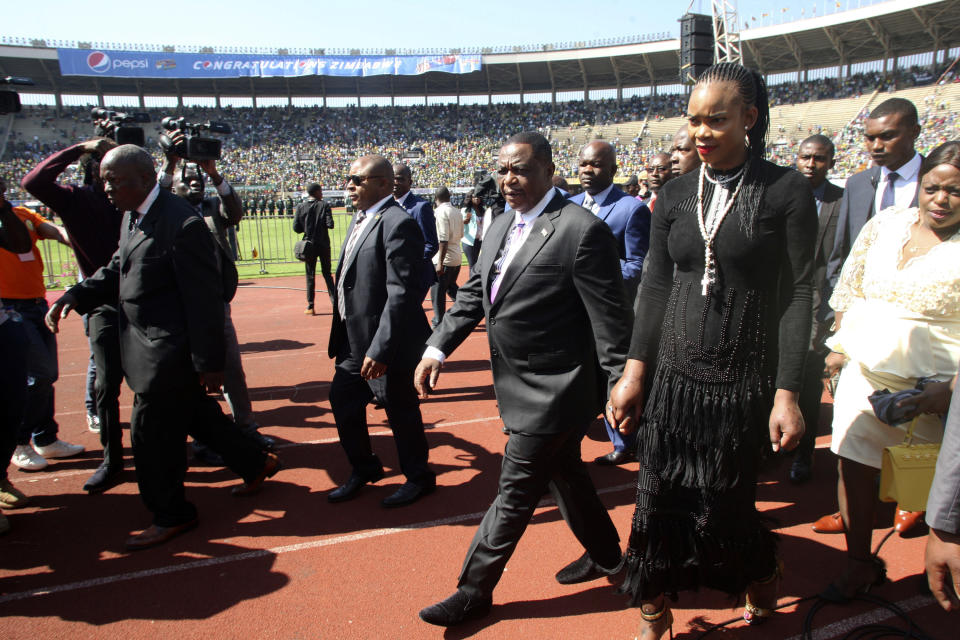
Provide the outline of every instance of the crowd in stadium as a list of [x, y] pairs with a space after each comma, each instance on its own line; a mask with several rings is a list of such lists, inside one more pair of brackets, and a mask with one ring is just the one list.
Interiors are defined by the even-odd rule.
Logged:
[[[956, 114], [934, 96], [923, 105], [883, 95], [841, 132], [798, 131], [789, 145], [769, 146], [771, 105], [857, 95], [893, 86], [876, 74], [767, 89], [761, 74], [734, 63], [719, 63], [704, 71], [688, 95], [551, 104], [329, 109], [189, 109], [188, 120], [224, 120], [233, 128], [222, 158], [188, 163], [178, 155], [182, 132], [162, 152], [90, 137], [82, 108], [52, 119], [50, 140], [13, 140], [1, 177], [58, 213], [61, 227], [2, 199], [0, 342], [7, 360], [0, 386], [6, 462], [34, 472], [84, 449], [59, 439], [54, 412], [58, 329], [72, 311], [86, 316], [91, 353], [87, 425], [100, 433], [105, 459], [83, 488], [99, 494], [125, 482], [118, 398], [122, 377], [135, 393], [130, 430], [138, 488], [153, 524], [126, 541], [129, 552], [158, 546], [198, 526], [197, 510], [183, 493], [188, 435], [203, 455], [240, 476], [234, 495], [254, 495], [282, 468], [272, 438], [260, 433], [249, 398], [229, 303], [238, 286], [228, 232], [244, 214], [236, 185], [269, 185], [276, 194], [307, 191], [306, 201], [280, 200], [304, 236], [297, 255], [307, 263], [308, 315], [314, 315], [313, 270], [319, 258], [332, 309], [328, 353], [336, 362], [328, 402], [351, 475], [325, 497], [332, 505], [359, 498], [386, 473], [367, 436], [367, 405], [384, 408], [406, 482], [380, 503], [393, 509], [426, 499], [438, 488], [419, 405], [440, 383], [442, 365], [482, 321], [489, 341], [492, 379], [507, 440], [497, 493], [470, 546], [455, 593], [420, 612], [422, 620], [445, 628], [488, 615], [494, 589], [540, 500], [549, 490], [585, 552], [555, 574], [562, 585], [623, 575], [621, 590], [638, 609], [642, 638], [672, 636], [672, 602], [678, 593], [710, 587], [744, 600], [743, 621], [754, 626], [774, 616], [785, 566], [802, 559], [778, 556], [778, 539], [756, 507], [755, 487], [764, 456], [796, 450], [788, 476], [798, 485], [810, 481], [823, 391], [834, 394], [831, 449], [839, 465], [838, 506], [813, 523], [815, 532], [844, 534], [846, 557], [819, 597], [842, 605], [886, 581], [886, 565], [871, 544], [883, 450], [901, 443], [908, 422], [916, 441], [941, 445], [946, 454], [930, 489], [900, 495], [895, 527], [902, 533], [930, 527], [927, 561], [930, 588], [944, 609], [960, 609], [954, 587], [960, 579], [960, 390], [956, 389], [960, 342], [960, 146]], [[594, 464], [639, 466], [636, 512], [623, 543], [581, 457], [580, 440], [600, 415], [612, 449]], [[628, 140], [549, 143], [555, 128], [622, 123], [682, 115], [688, 125], [671, 141], [642, 146]], [[48, 307], [37, 240], [57, 240], [73, 247], [85, 277]], [[355, 211], [333, 280], [324, 185], [343, 186]], [[0, 489], [3, 509], [23, 508], [31, 500], [4, 476]], [[450, 204], [451, 187], [473, 188], [462, 210]], [[908, 85], [935, 79], [911, 69], [896, 76]], [[411, 192], [413, 186], [435, 188], [435, 205]], [[462, 250], [474, 267], [458, 289]], [[849, 176], [843, 189], [827, 180], [832, 171]], [[432, 328], [422, 307], [428, 292], [434, 305]], [[561, 178], [575, 176], [581, 192], [572, 195]], [[230, 416], [213, 396], [223, 391]], [[477, 171], [496, 179], [475, 185]]]
[[[223, 121], [234, 131], [225, 138], [223, 168], [236, 185], [258, 185], [266, 190], [268, 201], [286, 193], [303, 194], [308, 183], [316, 181], [330, 189], [338, 187], [352, 158], [376, 151], [393, 158], [405, 158], [416, 176], [418, 187], [472, 187], [476, 172], [490, 172], [499, 143], [508, 132], [535, 128], [554, 140], [560, 173], [572, 175], [579, 147], [564, 137], [550, 136], [558, 129], [602, 126], [683, 116], [685, 95], [670, 94], [625, 99], [620, 103], [612, 99], [550, 103], [386, 107], [300, 108], [188, 108], [176, 112], [192, 122]], [[21, 176], [48, 154], [86, 136], [91, 127], [88, 107], [63, 107], [58, 118], [54, 107], [28, 107], [17, 119], [0, 166], [3, 175]], [[932, 83], [935, 79], [929, 70], [905, 69], [886, 78], [875, 71], [841, 79], [825, 78], [802, 83], [785, 83], [771, 87], [771, 106], [859, 96], [877, 89], [885, 90]], [[651, 155], [670, 146], [666, 141], [624, 136], [615, 140], [621, 177], [644, 173]], [[836, 139], [841, 160], [836, 174], [849, 175], [869, 160], [850, 143], [858, 138], [857, 123], [847, 131], [825, 131]], [[923, 104], [923, 117], [939, 121], [920, 148], [929, 149], [939, 141], [956, 138], [954, 112]], [[790, 160], [801, 137], [818, 131], [790, 132], [788, 144], [769, 147], [772, 158]], [[146, 126], [148, 143], [153, 146], [161, 131], [159, 121], [174, 110], [147, 109], [153, 122]], [[40, 126], [35, 135], [24, 135], [19, 124], [28, 120]]]

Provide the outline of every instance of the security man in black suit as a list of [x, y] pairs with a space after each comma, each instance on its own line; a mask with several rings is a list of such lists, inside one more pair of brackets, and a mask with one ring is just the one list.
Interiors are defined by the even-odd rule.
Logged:
[[106, 195], [118, 210], [125, 212], [119, 248], [108, 265], [69, 290], [50, 309], [45, 320], [53, 332], [72, 308], [83, 313], [119, 296], [121, 361], [128, 384], [135, 393], [131, 419], [131, 437], [141, 498], [153, 515], [153, 525], [126, 541], [128, 550], [137, 550], [160, 544], [197, 525], [197, 509], [185, 499], [183, 483], [186, 470], [185, 442], [187, 433], [214, 449], [246, 482], [233, 491], [241, 496], [255, 492], [267, 477], [279, 470], [279, 460], [240, 434], [205, 390], [216, 391], [222, 385], [224, 361], [224, 293], [212, 237], [203, 220], [185, 200], [159, 188], [151, 156], [138, 146], [122, 145], [105, 154], [100, 169]]
[[819, 222], [814, 265], [813, 329], [810, 348], [805, 363], [803, 385], [800, 393], [799, 404], [807, 428], [796, 451], [790, 471], [790, 479], [795, 483], [803, 483], [810, 479], [812, 466], [812, 456], [817, 436], [823, 383], [824, 360], [829, 351], [823, 342], [830, 334], [830, 322], [818, 321], [819, 307], [828, 303], [821, 297], [826, 285], [827, 263], [834, 245], [841, 200], [844, 190], [827, 180], [827, 174], [835, 165], [835, 145], [827, 136], [816, 134], [805, 139], [799, 146], [796, 161], [797, 170], [807, 178], [813, 191], [818, 211]]
[[336, 365], [329, 396], [341, 443], [353, 469], [347, 482], [327, 495], [330, 502], [341, 502], [355, 497], [364, 485], [384, 478], [383, 464], [372, 450], [366, 422], [366, 406], [375, 398], [386, 412], [398, 451], [400, 467], [407, 480], [396, 492], [382, 500], [383, 506], [394, 507], [410, 504], [435, 489], [435, 475], [428, 465], [428, 449], [413, 374], [431, 330], [422, 308], [422, 272], [424, 240], [416, 221], [392, 198], [394, 177], [391, 165], [384, 157], [373, 155], [360, 158], [352, 164], [345, 189], [357, 212], [346, 234], [336, 273], [336, 294], [328, 351]]
[[322, 187], [317, 183], [312, 183], [307, 186], [308, 199], [296, 206], [293, 225], [294, 233], [304, 233], [303, 238], [312, 244], [313, 252], [304, 259], [306, 278], [306, 293], [307, 305], [305, 313], [314, 316], [315, 282], [315, 272], [318, 259], [320, 263], [322, 276], [325, 282], [330, 299], [333, 304], [335, 287], [331, 272], [331, 249], [328, 229], [334, 229], [334, 219], [330, 206], [324, 201]]
[[485, 615], [490, 610], [493, 590], [543, 494], [549, 489], [556, 499], [560, 512], [587, 553], [556, 574], [562, 584], [581, 582], [617, 572], [621, 557], [618, 534], [594, 487], [581, 456], [580, 444], [589, 424], [600, 414], [609, 389], [622, 373], [631, 337], [631, 313], [624, 291], [616, 240], [607, 224], [587, 210], [565, 199], [552, 185], [553, 165], [550, 143], [539, 133], [521, 133], [510, 138], [498, 155], [499, 188], [513, 210], [497, 218], [488, 230], [478, 264], [430, 339], [414, 380], [423, 398], [436, 385], [442, 361], [462, 343], [481, 320], [486, 319], [494, 384], [500, 413], [509, 434], [500, 475], [498, 495], [481, 522], [466, 557], [455, 594], [419, 612], [421, 619], [432, 624], [449, 626]]

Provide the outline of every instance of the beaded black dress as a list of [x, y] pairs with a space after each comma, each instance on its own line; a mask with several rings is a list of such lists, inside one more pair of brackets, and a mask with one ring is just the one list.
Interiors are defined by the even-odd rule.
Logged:
[[[766, 187], [754, 216], [744, 216], [745, 197], [738, 198], [718, 229], [713, 245], [716, 268], [715, 281], [703, 295], [704, 243], [698, 223], [698, 170], [677, 178], [665, 185], [659, 194], [629, 357], [646, 362], [654, 372], [638, 433], [639, 472], [636, 509], [627, 553], [627, 577], [621, 590], [632, 594], [633, 603], [704, 586], [739, 596], [751, 581], [769, 577], [775, 569], [776, 539], [755, 508], [757, 471], [762, 449], [770, 450], [768, 423], [776, 388], [800, 390], [803, 363], [810, 336], [811, 281], [818, 213], [808, 181], [795, 171], [755, 159], [753, 170]], [[736, 181], [724, 187], [705, 178], [702, 197], [705, 211], [717, 189], [735, 190]]]

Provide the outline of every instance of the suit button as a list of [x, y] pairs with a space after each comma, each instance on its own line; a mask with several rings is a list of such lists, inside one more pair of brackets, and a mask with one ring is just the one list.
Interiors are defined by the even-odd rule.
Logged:
[[496, 319], [491, 317], [490, 322], [491, 325], [495, 325], [496, 323]]
[[492, 357], [496, 357], [499, 355], [497, 349], [491, 349], [491, 353], [490, 351]]

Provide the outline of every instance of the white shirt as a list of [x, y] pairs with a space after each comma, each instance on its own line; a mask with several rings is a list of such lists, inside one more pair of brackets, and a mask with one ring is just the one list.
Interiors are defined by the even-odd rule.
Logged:
[[[912, 159], [895, 171], [899, 176], [894, 184], [895, 206], [909, 209], [917, 192], [917, 184], [918, 174], [921, 164], [921, 156], [916, 152]], [[883, 195], [887, 187], [889, 175], [892, 171], [886, 167], [881, 167], [881, 176], [876, 190], [874, 208], [874, 212], [879, 212]]]
[[403, 195], [399, 197], [396, 198], [397, 203], [402, 207], [406, 209], [406, 207], [404, 203], [408, 198], [409, 197], [411, 192], [409, 191]]
[[[358, 238], [363, 232], [366, 227], [374, 216], [392, 196], [387, 196], [376, 203], [367, 210], [364, 211], [365, 218], [355, 225], [355, 229], [353, 233], [356, 233]], [[356, 250], [356, 244], [355, 242], [351, 252]], [[344, 260], [346, 261], [349, 256], [344, 254]], [[349, 241], [349, 235], [347, 239]]]
[[[587, 202], [587, 198], [592, 198], [599, 208], [604, 202], [614, 187], [612, 182], [607, 188], [600, 192], [595, 195], [591, 195], [585, 191], [584, 200], [585, 203]], [[585, 204], [582, 205], [589, 210], [591, 208]]]
[[[451, 267], [460, 266], [462, 261], [460, 242], [463, 236], [463, 222], [461, 213], [449, 203], [441, 203], [435, 209], [435, 218], [438, 241], [448, 243], [444, 259], [444, 266]], [[439, 250], [433, 257], [434, 266], [438, 266]]]
[[144, 217], [159, 195], [160, 189], [159, 183], [155, 183], [152, 189], [144, 200], [136, 209], [136, 211], [139, 215], [136, 225], [138, 228]]
[[[514, 228], [521, 220], [525, 223], [520, 235], [510, 246], [510, 250], [504, 259], [500, 269], [501, 276], [505, 273], [514, 256], [529, 236], [534, 222], [542, 213], [547, 205], [558, 192], [555, 187], [551, 187], [539, 202], [524, 214], [514, 210], [514, 222], [507, 234], [513, 233]], [[435, 347], [427, 345], [422, 358], [429, 358], [444, 362], [446, 357], [444, 353]]]

